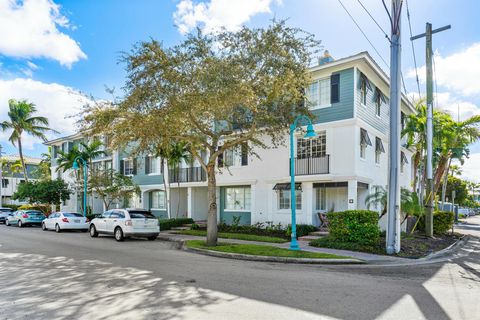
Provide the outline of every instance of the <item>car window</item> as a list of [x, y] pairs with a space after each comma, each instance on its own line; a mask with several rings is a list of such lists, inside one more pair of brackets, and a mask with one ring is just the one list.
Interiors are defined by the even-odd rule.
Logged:
[[146, 219], [144, 218], [152, 219], [156, 219], [156, 218], [151, 212], [147, 211], [129, 211], [129, 214], [132, 219], [140, 218], [141, 219]]
[[83, 217], [83, 215], [78, 213], [64, 213], [62, 214], [66, 217]]
[[110, 217], [111, 218], [125, 218], [125, 216], [123, 212], [119, 211], [113, 211]]
[[101, 217], [104, 218], [108, 218], [112, 212], [113, 211], [107, 211], [103, 213]]
[[12, 209], [6, 208], [0, 208], [0, 212], [12, 212]]

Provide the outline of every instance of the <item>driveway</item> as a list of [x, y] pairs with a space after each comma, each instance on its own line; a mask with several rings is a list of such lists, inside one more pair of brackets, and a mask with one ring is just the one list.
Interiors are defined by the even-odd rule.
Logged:
[[480, 242], [474, 239], [458, 258], [431, 264], [406, 267], [336, 266], [298, 265], [230, 260], [193, 254], [175, 249], [171, 243], [160, 241], [129, 240], [119, 244], [107, 236], [94, 239], [83, 233], [64, 233], [44, 232], [37, 228], [14, 228], [1, 225], [0, 233], [0, 319], [229, 319], [480, 319], [480, 309], [478, 301], [480, 294]]

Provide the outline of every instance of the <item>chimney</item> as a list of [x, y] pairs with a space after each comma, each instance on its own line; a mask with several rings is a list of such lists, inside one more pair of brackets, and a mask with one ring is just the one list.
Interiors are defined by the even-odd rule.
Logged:
[[330, 62], [334, 61], [334, 60], [331, 55], [330, 55], [328, 50], [324, 50], [324, 52], [323, 56], [318, 59], [319, 63], [319, 65], [323, 65]]

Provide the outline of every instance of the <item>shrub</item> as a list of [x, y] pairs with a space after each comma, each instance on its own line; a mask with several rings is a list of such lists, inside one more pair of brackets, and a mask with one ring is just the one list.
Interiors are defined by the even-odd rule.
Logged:
[[37, 210], [42, 211], [47, 217], [52, 211], [51, 205], [45, 204], [38, 204], [34, 205], [28, 204], [23, 204], [25, 205], [20, 205], [17, 210]]
[[[235, 224], [229, 225], [224, 222], [218, 223], [218, 232], [230, 232], [250, 234], [257, 235], [266, 236], [279, 237], [287, 239], [291, 237], [291, 226], [284, 227], [280, 224], [275, 224], [270, 221], [265, 222], [258, 222], [252, 225], [244, 225], [244, 226]], [[309, 234], [309, 233], [318, 230], [314, 225], [297, 224], [297, 237], [301, 237]]]
[[190, 224], [194, 223], [193, 219], [189, 218], [174, 218], [170, 219], [159, 219], [159, 223], [160, 229], [161, 231], [165, 230], [169, 230], [174, 227], [179, 227], [185, 224]]
[[[313, 226], [314, 225], [301, 224], [297, 224], [296, 227], [297, 234], [297, 238], [300, 237], [302, 237], [308, 235], [308, 234], [317, 230], [317, 227]], [[285, 232], [286, 236], [291, 237], [291, 225], [288, 225], [288, 226]]]
[[[454, 214], [453, 212], [445, 211], [435, 211], [433, 217], [433, 230], [434, 234], [441, 235], [445, 234], [447, 231], [451, 229], [454, 222]], [[426, 218], [422, 217], [419, 222], [417, 228], [419, 230], [425, 230], [425, 219]]]
[[377, 243], [380, 235], [380, 230], [378, 226], [378, 213], [374, 211], [364, 210], [348, 210], [350, 211], [328, 213], [327, 215], [329, 222], [329, 232], [331, 238], [341, 242], [356, 243], [364, 245], [372, 245]]
[[19, 206], [20, 205], [12, 204], [3, 204], [1, 205], [0, 206], [0, 207], [7, 208], [9, 208], [13, 210], [13, 211], [17, 211]]
[[190, 228], [192, 230], [196, 230], [200, 229], [200, 226], [198, 224], [194, 223], [193, 223]]

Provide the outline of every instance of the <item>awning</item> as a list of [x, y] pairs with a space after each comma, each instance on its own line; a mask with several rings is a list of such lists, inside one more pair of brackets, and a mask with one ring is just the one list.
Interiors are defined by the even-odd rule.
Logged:
[[360, 188], [368, 189], [369, 185], [369, 184], [361, 182], [357, 182], [357, 187]]
[[385, 150], [381, 139], [377, 137], [376, 138], [376, 152], [378, 152], [385, 153]]
[[407, 158], [404, 152], [402, 150], [401, 155], [401, 161], [403, 164], [407, 164], [409, 163]]
[[360, 73], [360, 83], [362, 87], [364, 84], [367, 89], [372, 90], [372, 88], [370, 83], [367, 77], [362, 73]]
[[326, 182], [324, 183], [313, 183], [313, 188], [333, 188], [344, 187], [348, 187], [348, 182]]
[[[273, 190], [291, 190], [291, 184], [289, 183], [279, 183], [274, 186]], [[301, 187], [301, 183], [295, 183], [295, 190], [302, 190]]]
[[361, 137], [361, 144], [372, 146], [372, 144], [368, 134], [366, 130], [362, 128], [360, 129]]
[[383, 94], [381, 90], [377, 87], [375, 89], [375, 98], [376, 100], [381, 99], [381, 100], [383, 103], [387, 103], [385, 95]]

